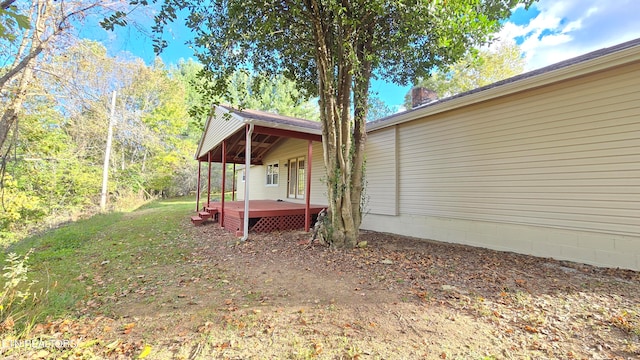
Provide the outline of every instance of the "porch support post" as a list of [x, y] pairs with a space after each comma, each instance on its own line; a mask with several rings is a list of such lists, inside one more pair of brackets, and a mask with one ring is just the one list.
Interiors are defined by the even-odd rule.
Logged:
[[222, 178], [221, 201], [221, 205], [220, 226], [224, 228], [224, 224], [225, 202], [225, 196], [226, 174], [226, 140], [223, 140], [222, 145]]
[[235, 194], [236, 188], [235, 190], [236, 178], [236, 165], [237, 164], [233, 163], [233, 168], [232, 185], [232, 201], [235, 201]]
[[207, 199], [207, 203], [205, 204], [205, 208], [210, 203], [211, 185], [211, 165], [212, 167], [211, 155], [212, 151], [209, 151], [208, 154], [208, 182]]
[[198, 173], [197, 182], [196, 201], [196, 211], [199, 211], [200, 192], [201, 184], [201, 162], [198, 158]]
[[307, 167], [306, 176], [306, 180], [305, 203], [305, 231], [309, 233], [310, 227], [310, 202], [311, 182], [312, 160], [312, 151], [313, 143], [310, 139], [308, 142], [307, 161], [306, 167]]
[[251, 157], [251, 148], [252, 134], [254, 130], [254, 124], [250, 123], [246, 125], [245, 166], [245, 176], [244, 213], [243, 236], [240, 241], [245, 241], [248, 239], [249, 225], [249, 189]]

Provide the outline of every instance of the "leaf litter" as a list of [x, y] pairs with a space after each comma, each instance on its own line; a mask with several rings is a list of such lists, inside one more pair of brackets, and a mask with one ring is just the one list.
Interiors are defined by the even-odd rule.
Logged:
[[[350, 250], [336, 250], [308, 243], [308, 234], [296, 231], [253, 235], [244, 244], [214, 224], [194, 228], [184, 223], [178, 239], [159, 244], [145, 256], [164, 257], [166, 251], [178, 249], [180, 254], [172, 264], [147, 265], [137, 269], [133, 264], [97, 261], [92, 271], [76, 278], [89, 286], [92, 296], [79, 303], [75, 319], [53, 319], [33, 326], [31, 336], [77, 340], [78, 347], [67, 349], [33, 349], [3, 350], [6, 358], [82, 358], [269, 359], [273, 358], [316, 359], [628, 359], [640, 357], [640, 274], [632, 271], [598, 268], [586, 265], [373, 232], [362, 231], [360, 241], [367, 245]], [[128, 275], [119, 276], [113, 266], [127, 267]]]

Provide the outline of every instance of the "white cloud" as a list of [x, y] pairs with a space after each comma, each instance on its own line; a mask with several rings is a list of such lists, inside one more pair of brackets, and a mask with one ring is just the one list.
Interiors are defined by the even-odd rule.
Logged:
[[541, 0], [532, 6], [540, 12], [537, 16], [524, 25], [517, 25], [508, 21], [498, 36], [504, 39], [518, 39], [527, 61], [527, 70], [532, 70], [595, 50], [617, 44], [640, 37], [640, 1], [636, 0], [568, 0]]

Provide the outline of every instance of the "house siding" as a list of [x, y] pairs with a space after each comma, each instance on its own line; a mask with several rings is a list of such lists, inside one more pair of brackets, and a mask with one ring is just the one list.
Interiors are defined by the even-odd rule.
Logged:
[[[640, 63], [635, 63], [495, 99], [398, 125], [398, 217], [372, 214], [364, 219], [363, 228], [556, 258], [607, 266], [640, 269]], [[375, 188], [368, 188], [372, 197]]]
[[[276, 200], [279, 199], [294, 202], [304, 203], [304, 199], [296, 199], [288, 198], [287, 189], [288, 169], [285, 165], [289, 159], [304, 157], [306, 158], [307, 154], [308, 141], [297, 139], [282, 139], [264, 158], [263, 165], [251, 167], [249, 195], [251, 199], [259, 200], [266, 199]], [[321, 205], [327, 205], [326, 186], [322, 180], [326, 175], [323, 159], [322, 150], [322, 144], [318, 142], [313, 142], [312, 155], [311, 184], [311, 195], [310, 200], [312, 204]], [[266, 185], [266, 164], [279, 163], [279, 180], [277, 186], [270, 185]], [[238, 200], [244, 200], [244, 183], [241, 178], [241, 171], [237, 180], [238, 191], [237, 196]]]
[[[267, 198], [265, 194], [264, 189], [265, 185], [264, 180], [266, 177], [266, 173], [265, 166], [259, 165], [253, 165], [250, 169], [251, 173], [250, 174], [249, 190], [251, 199], [262, 200]], [[236, 200], [244, 200], [245, 196], [245, 183], [242, 179], [242, 169], [237, 171], [236, 180]]]
[[397, 128], [393, 127], [372, 133], [367, 137], [366, 150], [365, 181], [366, 181], [365, 202], [365, 213], [375, 214], [394, 215], [398, 215], [398, 199], [397, 201], [398, 187], [397, 157], [396, 138]]
[[205, 155], [209, 149], [213, 148], [215, 145], [220, 143], [224, 138], [243, 126], [243, 122], [232, 115], [230, 116], [224, 116], [229, 113], [219, 107], [215, 107], [214, 114], [210, 117], [207, 128], [205, 130], [205, 134], [200, 147], [200, 153], [195, 155], [198, 157]]

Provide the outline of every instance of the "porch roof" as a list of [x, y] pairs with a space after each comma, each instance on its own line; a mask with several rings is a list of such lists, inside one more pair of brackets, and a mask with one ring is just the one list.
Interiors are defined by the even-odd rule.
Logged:
[[213, 162], [222, 162], [222, 144], [226, 139], [226, 163], [245, 163], [245, 129], [248, 124], [254, 124], [251, 148], [251, 164], [261, 165], [264, 157], [269, 151], [274, 146], [283, 138], [295, 138], [322, 142], [321, 129], [321, 123], [255, 110], [238, 110], [224, 105], [216, 105], [206, 122], [204, 132], [195, 155], [196, 160], [205, 161], [209, 158], [207, 153], [211, 152]]

